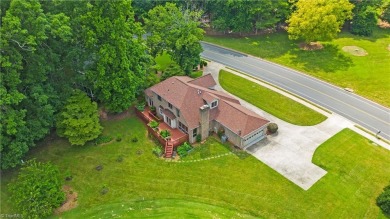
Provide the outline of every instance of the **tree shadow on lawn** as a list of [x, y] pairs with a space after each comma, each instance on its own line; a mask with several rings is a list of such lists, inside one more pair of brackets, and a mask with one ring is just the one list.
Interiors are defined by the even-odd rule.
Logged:
[[340, 70], [346, 70], [353, 66], [353, 62], [351, 58], [343, 54], [339, 48], [335, 45], [331, 44], [324, 44], [324, 48], [320, 50], [310, 51], [304, 51], [300, 49], [295, 49], [290, 52], [292, 56], [291, 61], [294, 63], [299, 63], [296, 65], [303, 66], [305, 71], [312, 72], [321, 72], [331, 73], [336, 72]]
[[295, 42], [288, 39], [288, 34], [277, 33], [269, 36], [267, 35], [259, 37], [248, 38], [248, 44], [252, 46], [252, 48], [258, 51], [253, 52], [258, 54], [256, 55], [262, 58], [276, 58], [284, 55], [294, 48], [296, 47]]

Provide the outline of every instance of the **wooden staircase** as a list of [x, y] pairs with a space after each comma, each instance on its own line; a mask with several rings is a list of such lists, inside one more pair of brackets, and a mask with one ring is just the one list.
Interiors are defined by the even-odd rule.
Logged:
[[173, 145], [170, 140], [167, 140], [165, 146], [165, 158], [171, 158], [173, 153]]

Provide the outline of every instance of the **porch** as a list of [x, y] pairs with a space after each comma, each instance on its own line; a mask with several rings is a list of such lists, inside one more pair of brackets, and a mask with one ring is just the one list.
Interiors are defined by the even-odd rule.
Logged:
[[[146, 123], [148, 132], [149, 135], [153, 135], [159, 142], [159, 143], [165, 147], [165, 157], [168, 158], [172, 157], [174, 147], [176, 147], [180, 145], [189, 140], [188, 134], [183, 133], [183, 132], [176, 128], [172, 128], [159, 118], [152, 113], [149, 107], [145, 107], [144, 111], [140, 111], [137, 109], [135, 109], [136, 113], [136, 115], [140, 118]], [[168, 130], [170, 133], [170, 137], [166, 139], [161, 136], [159, 132], [163, 130]], [[147, 125], [152, 120], [159, 122], [159, 124], [156, 130]]]

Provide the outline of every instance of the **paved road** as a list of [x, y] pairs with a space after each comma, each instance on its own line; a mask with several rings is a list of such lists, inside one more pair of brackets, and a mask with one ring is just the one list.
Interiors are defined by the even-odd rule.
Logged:
[[206, 43], [202, 43], [203, 49], [201, 56], [205, 58], [225, 65], [236, 69], [266, 81], [291, 92], [297, 95], [307, 99], [344, 117], [376, 133], [380, 130], [380, 136], [390, 140], [390, 109], [387, 108], [340, 88], [316, 79], [285, 67], [250, 56], [230, 50]]

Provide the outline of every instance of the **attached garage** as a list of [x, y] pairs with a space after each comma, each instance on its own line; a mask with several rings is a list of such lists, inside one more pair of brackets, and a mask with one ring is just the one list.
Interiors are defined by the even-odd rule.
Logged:
[[264, 131], [265, 130], [262, 129], [258, 130], [254, 133], [251, 134], [244, 138], [243, 139], [243, 144], [242, 144], [244, 148], [247, 147], [248, 147], [256, 143], [261, 140], [265, 137]]

